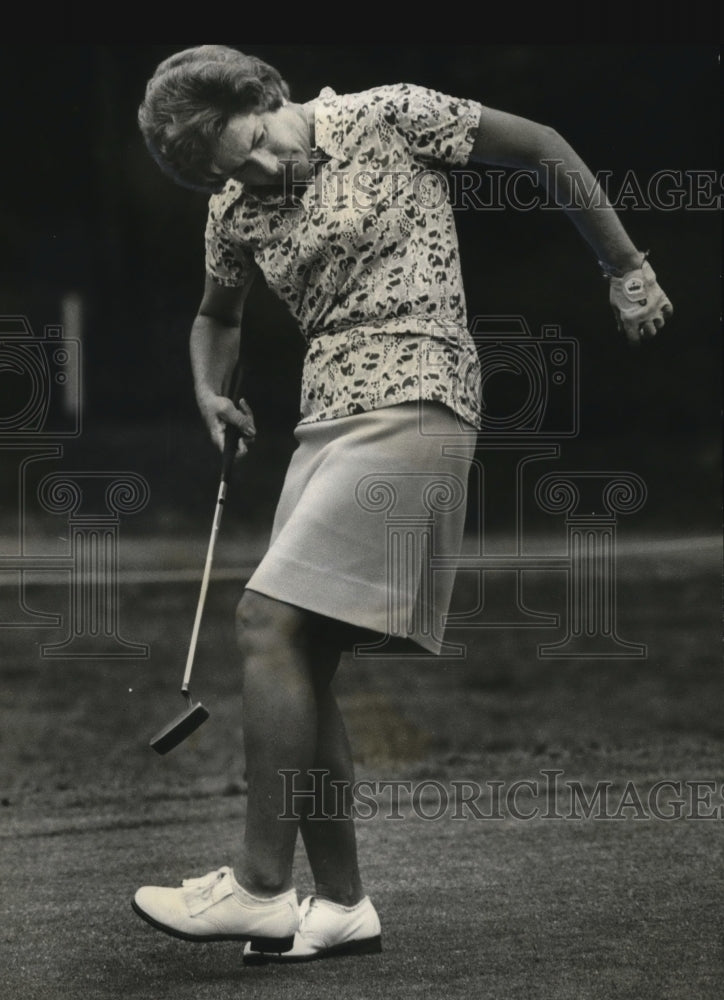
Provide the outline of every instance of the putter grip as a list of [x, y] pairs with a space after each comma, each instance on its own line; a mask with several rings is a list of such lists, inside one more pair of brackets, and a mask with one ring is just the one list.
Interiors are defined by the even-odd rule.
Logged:
[[240, 435], [240, 429], [236, 426], [231, 424], [227, 424], [224, 433], [224, 444], [222, 466], [222, 480], [227, 483], [231, 480], [230, 479], [238, 442]]
[[[221, 480], [228, 484], [230, 480], [238, 442], [240, 435], [240, 428], [231, 424], [227, 424], [224, 433], [224, 442]], [[228, 393], [229, 397], [236, 407], [241, 388], [243, 369], [240, 355], [232, 373]]]

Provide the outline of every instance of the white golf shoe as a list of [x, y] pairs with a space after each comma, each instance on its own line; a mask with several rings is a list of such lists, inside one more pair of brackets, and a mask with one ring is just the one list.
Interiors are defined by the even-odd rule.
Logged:
[[264, 964], [269, 962], [282, 963], [301, 962], [334, 956], [372, 954], [381, 952], [381, 927], [378, 915], [369, 898], [365, 896], [357, 905], [348, 907], [311, 895], [303, 901], [299, 909], [299, 927], [290, 950], [282, 951], [260, 948], [253, 940], [245, 946], [243, 962], [247, 965]]
[[199, 942], [238, 940], [248, 941], [257, 949], [271, 952], [288, 950], [293, 946], [294, 935], [299, 925], [299, 909], [296, 891], [292, 890], [270, 898], [259, 898], [250, 894], [238, 884], [230, 867], [223, 867], [202, 877], [184, 880], [180, 888], [145, 886], [137, 891], [132, 902], [133, 910], [152, 926], [174, 936], [187, 940]]

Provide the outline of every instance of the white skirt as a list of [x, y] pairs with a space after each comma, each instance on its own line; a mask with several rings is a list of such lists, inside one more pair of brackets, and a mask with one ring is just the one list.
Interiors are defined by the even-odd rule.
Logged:
[[409, 638], [430, 652], [440, 653], [465, 523], [467, 481], [477, 432], [441, 403], [404, 403], [352, 416], [298, 425], [294, 433], [299, 443], [292, 456], [275, 515], [269, 548], [247, 585], [249, 590], [388, 637], [392, 641]]

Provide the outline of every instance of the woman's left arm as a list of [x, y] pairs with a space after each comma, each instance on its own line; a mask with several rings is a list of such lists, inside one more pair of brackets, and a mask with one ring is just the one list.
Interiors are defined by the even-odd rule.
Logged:
[[553, 128], [510, 114], [485, 107], [482, 112], [470, 159], [482, 163], [531, 171], [548, 194], [565, 212], [595, 253], [605, 271], [611, 275], [610, 298], [618, 323], [632, 342], [638, 343], [641, 338], [653, 336], [673, 312], [672, 305], [656, 281], [656, 277], [642, 252], [636, 248], [593, 174], [573, 148]]

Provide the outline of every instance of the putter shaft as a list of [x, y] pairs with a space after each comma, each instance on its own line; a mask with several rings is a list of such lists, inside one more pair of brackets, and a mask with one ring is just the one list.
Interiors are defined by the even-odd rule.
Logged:
[[207, 552], [199, 599], [196, 611], [181, 690], [183, 694], [188, 694], [189, 686], [195, 655], [200, 627], [208, 589], [216, 542], [220, 526], [233, 462], [239, 437], [239, 428], [227, 423], [225, 430], [224, 451], [221, 474], [214, 516]]

